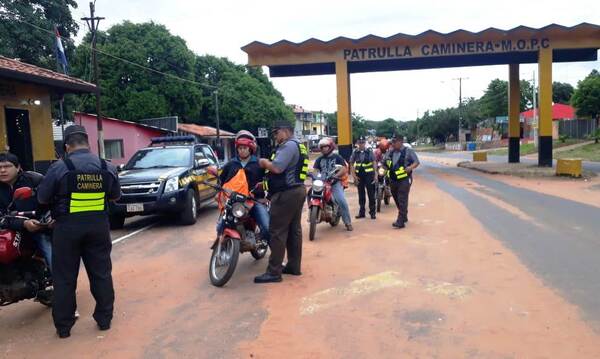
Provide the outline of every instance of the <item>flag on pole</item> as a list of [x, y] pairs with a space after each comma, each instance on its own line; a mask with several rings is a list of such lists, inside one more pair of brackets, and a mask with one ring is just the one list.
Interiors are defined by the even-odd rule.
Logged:
[[66, 56], [63, 45], [62, 43], [60, 34], [57, 27], [55, 25], [56, 43], [56, 51], [57, 59], [58, 63], [62, 65], [63, 71], [66, 75], [67, 74], [68, 64]]

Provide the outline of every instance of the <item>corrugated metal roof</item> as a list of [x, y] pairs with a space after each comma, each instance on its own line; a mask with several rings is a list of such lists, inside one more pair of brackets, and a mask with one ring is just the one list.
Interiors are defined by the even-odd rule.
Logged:
[[250, 55], [256, 52], [277, 52], [285, 49], [289, 50], [298, 49], [305, 47], [312, 47], [315, 51], [328, 49], [341, 46], [358, 46], [366, 42], [385, 42], [398, 39], [414, 40], [418, 40], [426, 38], [436, 38], [451, 41], [455, 37], [471, 37], [475, 38], [485, 35], [507, 36], [515, 34], [522, 35], [537, 35], [549, 33], [558, 34], [567, 34], [574, 31], [600, 31], [600, 26], [586, 22], [571, 27], [555, 24], [551, 24], [538, 29], [525, 26], [518, 26], [508, 30], [504, 30], [491, 27], [478, 32], [473, 32], [461, 29], [447, 33], [442, 33], [432, 30], [425, 31], [416, 35], [411, 35], [403, 33], [399, 33], [388, 37], [383, 37], [370, 34], [360, 38], [354, 39], [341, 36], [327, 41], [313, 38], [300, 42], [293, 42], [285, 39], [271, 44], [267, 44], [259, 41], [252, 42], [240, 48]]
[[[197, 135], [201, 137], [216, 137], [216, 128], [208, 126], [204, 126], [193, 124], [178, 124], [178, 130]], [[233, 137], [236, 135], [225, 130], [220, 130], [220, 136], [225, 137]]]

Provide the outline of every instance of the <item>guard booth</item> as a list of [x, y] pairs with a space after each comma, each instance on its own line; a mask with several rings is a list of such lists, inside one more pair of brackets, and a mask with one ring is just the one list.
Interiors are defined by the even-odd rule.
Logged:
[[351, 104], [350, 78], [352, 73], [493, 65], [508, 65], [509, 83], [509, 162], [520, 162], [519, 144], [520, 132], [519, 105], [520, 99], [519, 64], [537, 63], [539, 68], [539, 166], [552, 166], [552, 63], [557, 62], [595, 61], [600, 44], [600, 26], [586, 23], [571, 27], [553, 24], [538, 29], [522, 26], [507, 30], [491, 28], [476, 33], [460, 30], [445, 34], [430, 30], [417, 35], [398, 34], [386, 38], [370, 35], [357, 39], [339, 37], [329, 41], [324, 41], [312, 38], [299, 43], [283, 40], [269, 45], [256, 41], [241, 48], [248, 54], [248, 65], [253, 66], [268, 66], [271, 77], [322, 75], [335, 74], [337, 91], [337, 116], [340, 153], [347, 158], [351, 155], [352, 147]]
[[0, 56], [0, 152], [10, 151], [19, 157], [23, 169], [45, 173], [52, 161], [56, 160], [53, 137], [52, 118], [52, 100], [60, 98], [67, 93], [87, 93], [97, 91], [95, 86], [82, 80], [15, 60]]

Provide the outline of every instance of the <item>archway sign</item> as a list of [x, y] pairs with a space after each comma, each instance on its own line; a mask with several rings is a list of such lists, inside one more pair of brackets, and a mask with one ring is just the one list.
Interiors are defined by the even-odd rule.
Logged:
[[371, 35], [356, 39], [340, 37], [327, 41], [312, 38], [300, 43], [283, 40], [270, 45], [255, 41], [241, 48], [248, 54], [249, 66], [268, 66], [272, 77], [336, 74], [338, 137], [340, 152], [345, 158], [350, 156], [352, 145], [350, 74], [355, 73], [507, 64], [509, 76], [509, 162], [519, 162], [520, 125], [519, 120], [519, 64], [538, 63], [539, 71], [539, 166], [552, 166], [552, 62], [596, 61], [600, 45], [600, 25], [584, 23], [572, 27], [553, 24], [538, 29], [522, 26], [507, 30], [491, 28], [476, 33], [460, 30], [445, 34], [430, 30], [417, 35], [398, 34], [387, 38]]

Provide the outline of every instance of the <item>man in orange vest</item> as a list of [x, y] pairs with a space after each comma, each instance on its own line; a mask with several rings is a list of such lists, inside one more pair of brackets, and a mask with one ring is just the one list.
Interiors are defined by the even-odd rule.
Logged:
[[[256, 140], [254, 135], [248, 131], [242, 130], [237, 133], [235, 139], [235, 144], [237, 155], [225, 164], [219, 177], [220, 183], [225, 184], [236, 178], [239, 171], [243, 170], [245, 174], [246, 184], [249, 191], [255, 189], [260, 182], [261, 185], [265, 175], [265, 170], [260, 167], [258, 159], [254, 154], [257, 148]], [[261, 236], [265, 241], [269, 242], [269, 213], [266, 206], [259, 201], [264, 197], [264, 193], [262, 189], [254, 192], [254, 197], [259, 200], [252, 208], [250, 214], [255, 220], [260, 229]], [[222, 229], [222, 221], [218, 221], [217, 228], [218, 234]]]

